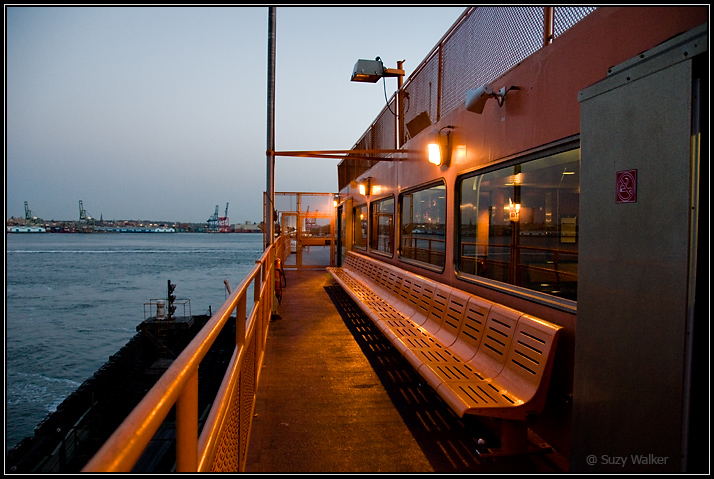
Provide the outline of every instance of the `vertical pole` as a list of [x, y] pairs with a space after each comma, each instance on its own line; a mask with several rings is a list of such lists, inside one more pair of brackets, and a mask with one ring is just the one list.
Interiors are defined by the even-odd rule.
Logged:
[[436, 115], [436, 121], [438, 122], [441, 117], [441, 111], [442, 89], [442, 59], [443, 45], [444, 44], [440, 43], [438, 49], [438, 62], [437, 85], [436, 92], [437, 96]]
[[554, 34], [554, 7], [544, 7], [544, 20], [543, 24], [544, 28], [543, 33], [543, 46], [546, 46], [552, 43]]
[[275, 146], [274, 116], [275, 110], [275, 63], [276, 11], [276, 7], [269, 7], [268, 22], [268, 65], [267, 104], [267, 149], [268, 151], [266, 161], [267, 165], [266, 180], [266, 196], [264, 217], [265, 233], [265, 250], [274, 240], [274, 220], [273, 216], [275, 191], [274, 193], [274, 180], [275, 158], [274, 152]]
[[[397, 99], [397, 110], [398, 114], [397, 121], [397, 144], [396, 149], [399, 149], [404, 143], [404, 123], [403, 94], [402, 90], [403, 80], [403, 75], [398, 75], [397, 79], [398, 81], [398, 88], [396, 97]], [[400, 61], [397, 61], [397, 69], [402, 70], [403, 66], [404, 60]]]
[[296, 197], [296, 209], [297, 213], [296, 236], [296, 269], [299, 270], [302, 268], [302, 249], [303, 227], [302, 227], [305, 217], [301, 211], [301, 194], [297, 192]]

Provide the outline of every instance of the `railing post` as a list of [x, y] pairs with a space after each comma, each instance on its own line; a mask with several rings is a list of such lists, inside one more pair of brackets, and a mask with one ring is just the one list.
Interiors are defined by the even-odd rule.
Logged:
[[239, 298], [236, 308], [236, 345], [238, 349], [245, 345], [246, 331], [246, 295], [242, 294]]
[[264, 266], [268, 283], [267, 286], [266, 308], [267, 308], [266, 314], [269, 318], [272, 314], [277, 314], [277, 298], [275, 288], [275, 266], [277, 245], [275, 242], [272, 246], [267, 258], [268, 263]]
[[257, 275], [253, 284], [254, 286], [253, 299], [254, 297], [254, 304], [259, 304], [260, 300], [261, 300], [260, 295], [262, 284], [265, 282], [267, 265], [263, 263], [262, 265], [260, 261], [256, 261], [257, 264], [260, 264], [260, 271], [258, 275]]
[[198, 444], [198, 371], [196, 370], [191, 376], [185, 387], [181, 392], [176, 404], [176, 472], [197, 472]]

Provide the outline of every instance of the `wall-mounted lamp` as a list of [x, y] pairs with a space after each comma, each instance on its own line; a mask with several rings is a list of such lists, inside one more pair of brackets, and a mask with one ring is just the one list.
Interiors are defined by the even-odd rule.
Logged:
[[[395, 116], [397, 136], [395, 134], [395, 149], [399, 149], [405, 143], [404, 136], [404, 121], [403, 98], [405, 94], [402, 90], [403, 80], [405, 72], [402, 66], [404, 61], [397, 61], [397, 69], [385, 68], [379, 56], [373, 60], [369, 60], [361, 59], [356, 62], [350, 81], [376, 83], [380, 78], [389, 77], [397, 77], [397, 91], [395, 96], [396, 106], [396, 111], [392, 111], [388, 100], [387, 103], [389, 110]], [[386, 98], [386, 81], [385, 83], [385, 100]]]
[[362, 180], [363, 181], [359, 183], [359, 194], [363, 196], [369, 196], [371, 192], [370, 184], [371, 182], [371, 178], [369, 177]]
[[445, 135], [442, 135], [442, 131], [452, 129], [455, 127], [448, 125], [432, 132], [430, 136], [428, 146], [427, 144], [429, 162], [438, 166], [443, 165], [448, 165], [450, 161], [452, 148], [451, 145], [450, 131], [447, 131]]
[[384, 68], [383, 64], [379, 56], [374, 60], [359, 59], [355, 64], [351, 78], [351, 81], [358, 82], [376, 83], [381, 77], [403, 77], [405, 73], [404, 70], [399, 68], [395, 69]]
[[519, 90], [519, 87], [512, 86], [507, 89], [504, 86], [500, 91], [495, 92], [491, 84], [485, 84], [477, 89], [466, 91], [466, 100], [465, 102], [466, 110], [479, 114], [481, 114], [488, 99], [495, 97], [500, 107], [503, 105], [507, 92], [511, 90]]
[[504, 208], [510, 211], [509, 212], [510, 221], [518, 222], [519, 220], [521, 205], [520, 203], [516, 203], [514, 204], [511, 199], [510, 197], [509, 200], [509, 205], [505, 207]]

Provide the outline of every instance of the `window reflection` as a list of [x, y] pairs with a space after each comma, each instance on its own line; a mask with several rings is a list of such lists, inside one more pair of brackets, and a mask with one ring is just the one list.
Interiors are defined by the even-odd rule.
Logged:
[[394, 246], [394, 197], [382, 200], [373, 202], [370, 206], [371, 212], [370, 249], [393, 256]]
[[446, 189], [442, 181], [441, 183], [419, 190], [409, 192], [400, 196], [400, 257], [443, 267], [445, 262]]
[[353, 246], [356, 248], [366, 250], [367, 242], [367, 226], [368, 218], [366, 205], [361, 205], [354, 208], [353, 213]]
[[460, 180], [460, 197], [458, 243], [458, 268], [460, 272], [520, 286], [561, 297], [576, 300], [577, 287], [578, 215], [580, 186], [579, 175], [579, 150], [577, 149], [477, 175]]

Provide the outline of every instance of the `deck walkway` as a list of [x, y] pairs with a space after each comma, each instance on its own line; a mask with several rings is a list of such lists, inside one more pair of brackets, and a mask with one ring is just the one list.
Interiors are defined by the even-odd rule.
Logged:
[[257, 396], [256, 412], [249, 444], [246, 472], [298, 473], [317, 472], [391, 472], [398, 473], [439, 472], [483, 472], [544, 473], [563, 472], [567, 465], [561, 456], [554, 454], [518, 458], [480, 459], [475, 452], [477, 442], [480, 437], [495, 440], [474, 417], [458, 418], [408, 363], [324, 270], [308, 271], [287, 270], [287, 283], [278, 317], [271, 322]]

